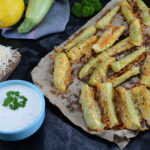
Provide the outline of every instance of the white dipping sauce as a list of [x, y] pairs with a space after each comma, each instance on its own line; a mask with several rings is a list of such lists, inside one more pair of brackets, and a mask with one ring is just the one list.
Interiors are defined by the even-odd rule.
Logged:
[[[40, 114], [42, 106], [42, 101], [41, 103], [40, 97], [34, 90], [27, 86], [18, 84], [16, 85], [11, 85], [4, 87], [0, 88], [0, 131], [16, 131], [22, 129], [32, 123], [33, 123], [37, 116]], [[3, 106], [4, 99], [7, 97], [6, 95], [8, 91], [19, 91], [21, 96], [22, 95], [24, 96], [28, 99], [24, 108], [20, 107], [16, 110], [15, 111], [10, 109], [9, 106], [5, 107], [6, 106]]]

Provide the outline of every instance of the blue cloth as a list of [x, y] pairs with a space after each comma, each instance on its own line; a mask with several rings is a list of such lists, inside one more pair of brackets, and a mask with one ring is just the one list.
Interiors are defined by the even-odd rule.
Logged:
[[[18, 24], [16, 25], [12, 28], [4, 28], [1, 33], [3, 37], [7, 38], [16, 39], [37, 39], [39, 38], [47, 35], [56, 33], [64, 31], [67, 23], [69, 19], [70, 15], [70, 6], [68, 0], [55, 0], [52, 6], [49, 11], [45, 17], [30, 33], [24, 34], [19, 34], [17, 30], [18, 26], [20, 25], [22, 21]], [[26, 1], [25, 1], [26, 3], [28, 2]]]

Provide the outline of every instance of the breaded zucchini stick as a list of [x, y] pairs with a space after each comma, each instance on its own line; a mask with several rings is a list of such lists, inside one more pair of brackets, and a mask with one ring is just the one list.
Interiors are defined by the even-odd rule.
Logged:
[[90, 75], [91, 70], [93, 70], [99, 63], [99, 62], [103, 61], [109, 57], [113, 56], [125, 51], [134, 47], [134, 45], [130, 43], [129, 42], [129, 38], [130, 37], [126, 38], [119, 42], [117, 44], [103, 52], [96, 57], [90, 61], [80, 70], [79, 74], [79, 78], [81, 79], [85, 78], [89, 73]]
[[103, 121], [106, 125], [107, 128], [111, 128], [116, 126], [119, 125], [119, 124], [115, 110], [114, 104], [113, 102], [114, 94], [114, 90], [112, 85], [113, 84], [109, 82], [106, 82], [102, 83], [97, 86], [98, 92], [99, 93], [100, 93], [99, 99], [99, 103], [103, 110], [102, 113], [103, 111]]
[[139, 71], [140, 67], [138, 66], [133, 66], [132, 68], [125, 72], [121, 75], [117, 77], [113, 77], [112, 79], [108, 80], [109, 81], [113, 84], [113, 87], [115, 87], [119, 85], [120, 84], [121, 84], [131, 77], [136, 75], [140, 73], [140, 69]]
[[121, 10], [121, 11], [126, 20], [128, 24], [131, 24], [134, 20], [136, 18], [132, 11], [132, 7], [130, 5], [127, 1], [128, 0], [123, 0], [120, 2]]
[[91, 85], [92, 85], [96, 86], [98, 83], [103, 82], [106, 80], [107, 76], [107, 71], [111, 63], [115, 61], [115, 58], [111, 57], [103, 61], [97, 66], [92, 75], [88, 83]]
[[132, 95], [132, 98], [135, 104], [137, 104], [137, 109], [138, 109], [140, 113], [139, 113], [143, 119], [144, 118], [147, 122], [149, 126], [150, 124], [150, 96], [149, 92], [146, 87], [145, 85], [139, 85], [139, 86], [131, 88], [130, 90]]
[[137, 50], [129, 55], [125, 57], [120, 59], [120, 60], [117, 61], [112, 63], [111, 66], [111, 67], [114, 72], [118, 72], [128, 65], [129, 64], [133, 62], [134, 61], [146, 51], [146, 49], [143, 45], [143, 47], [141, 47]]
[[148, 26], [150, 27], [150, 18], [149, 9], [146, 5], [142, 0], [135, 0], [138, 6], [141, 11], [141, 16], [143, 20], [143, 23]]
[[148, 55], [143, 66], [142, 67], [142, 73], [143, 73], [141, 77], [140, 83], [145, 85], [150, 88], [150, 55]]
[[84, 78], [91, 73], [96, 66], [102, 61], [109, 57], [110, 56], [100, 53], [102, 54], [100, 54], [96, 57], [94, 58], [81, 68], [80, 72], [79, 73], [79, 78], [82, 79]]
[[[129, 40], [129, 37], [126, 38], [119, 42], [117, 44], [103, 52], [104, 53], [109, 56], [113, 56], [125, 51], [134, 47], [134, 45], [130, 43], [129, 42], [130, 38]], [[103, 53], [103, 55], [104, 57], [104, 55]]]
[[137, 46], [141, 46], [143, 42], [143, 38], [141, 26], [139, 19], [135, 19], [131, 24], [129, 30], [130, 41], [133, 45]]
[[88, 128], [92, 130], [101, 131], [103, 130], [105, 126], [102, 122], [101, 119], [102, 119], [101, 116], [99, 108], [97, 103], [94, 99], [94, 93], [93, 88], [89, 87], [87, 84], [83, 84], [81, 88], [80, 102], [83, 114], [84, 119]]
[[94, 26], [90, 26], [86, 28], [81, 31], [81, 33], [80, 33], [72, 39], [69, 43], [64, 46], [64, 49], [68, 50], [68, 51], [72, 48], [77, 44], [83, 40], [85, 40], [96, 33], [96, 28]]
[[56, 56], [55, 60], [54, 69], [54, 83], [56, 87], [59, 91], [63, 93], [65, 92], [68, 85], [70, 81], [71, 69], [69, 60], [65, 53], [60, 53]]
[[120, 7], [118, 4], [117, 6], [116, 6], [111, 10], [104, 16], [99, 20], [97, 21], [96, 26], [97, 29], [105, 29], [105, 27], [109, 25], [114, 17], [117, 13], [119, 11]]
[[104, 33], [100, 38], [93, 46], [92, 48], [93, 48], [96, 53], [99, 53], [107, 49], [113, 45], [118, 39], [122, 34], [125, 29], [125, 26], [109, 26], [111, 27], [107, 30], [109, 31], [104, 32]]
[[142, 74], [141, 78], [140, 83], [146, 85], [149, 89], [150, 87], [150, 75]]
[[135, 108], [135, 106], [131, 98], [131, 93], [128, 91], [123, 87], [119, 87], [115, 90], [117, 90], [117, 100], [115, 104], [116, 104], [117, 113], [121, 119], [122, 123], [123, 123], [123, 127], [128, 128], [126, 129], [137, 130], [141, 129], [140, 120], [139, 115], [138, 117], [138, 112]]
[[81, 57], [85, 55], [86, 55], [90, 56], [92, 52], [92, 46], [97, 40], [97, 36], [92, 36], [90, 37], [84, 41], [79, 42], [76, 46], [71, 49], [67, 54], [68, 57], [70, 58], [71, 62], [79, 62]]

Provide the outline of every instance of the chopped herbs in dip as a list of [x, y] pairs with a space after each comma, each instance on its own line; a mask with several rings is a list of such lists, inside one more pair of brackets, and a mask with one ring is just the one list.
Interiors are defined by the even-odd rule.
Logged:
[[18, 91], [8, 91], [6, 95], [8, 96], [4, 99], [3, 107], [4, 106], [8, 107], [7, 106], [12, 110], [15, 110], [19, 108], [20, 107], [24, 108], [26, 106], [27, 98], [24, 96], [20, 95], [20, 92]]

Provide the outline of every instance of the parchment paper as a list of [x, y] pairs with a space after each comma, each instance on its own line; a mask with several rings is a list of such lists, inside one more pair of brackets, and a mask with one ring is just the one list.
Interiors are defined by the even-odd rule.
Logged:
[[[69, 86], [70, 92], [62, 96], [61, 95], [57, 96], [54, 94], [52, 94], [52, 91], [55, 91], [52, 82], [53, 84], [53, 77], [51, 73], [53, 70], [53, 59], [48, 55], [41, 59], [41, 60], [37, 67], [34, 68], [32, 72], [32, 77], [34, 84], [38, 86], [42, 91], [44, 95], [48, 98], [50, 102], [59, 108], [66, 117], [76, 125], [80, 127], [85, 131], [91, 134], [93, 134], [99, 137], [115, 143], [122, 149], [123, 148], [129, 143], [130, 139], [131, 138], [135, 137], [138, 133], [137, 131], [132, 131], [124, 129], [125, 130], [116, 130], [110, 129], [112, 130], [106, 130], [102, 132], [89, 132], [85, 124], [81, 111], [76, 111], [72, 112], [67, 108], [69, 103], [67, 98], [65, 97], [71, 97], [69, 98], [73, 100], [71, 101], [77, 101], [78, 99], [73, 96], [74, 94], [79, 95], [80, 88], [83, 83], [77, 79], [77, 76], [73, 81], [73, 83]], [[81, 28], [77, 31], [77, 33], [83, 28], [88, 26], [91, 25], [95, 25], [97, 19], [99, 19], [109, 8], [113, 8], [120, 0], [112, 0], [105, 6], [103, 10], [90, 20]], [[126, 23], [126, 22], [121, 21], [121, 17], [122, 18], [119, 14], [117, 14], [112, 24], [117, 25], [124, 25], [128, 27]], [[59, 46], [61, 47], [64, 45], [66, 41]], [[137, 81], [137, 77], [135, 77], [134, 81]], [[53, 51], [49, 53], [51, 54], [55, 53]], [[72, 35], [69, 39], [73, 38], [73, 36]]]

